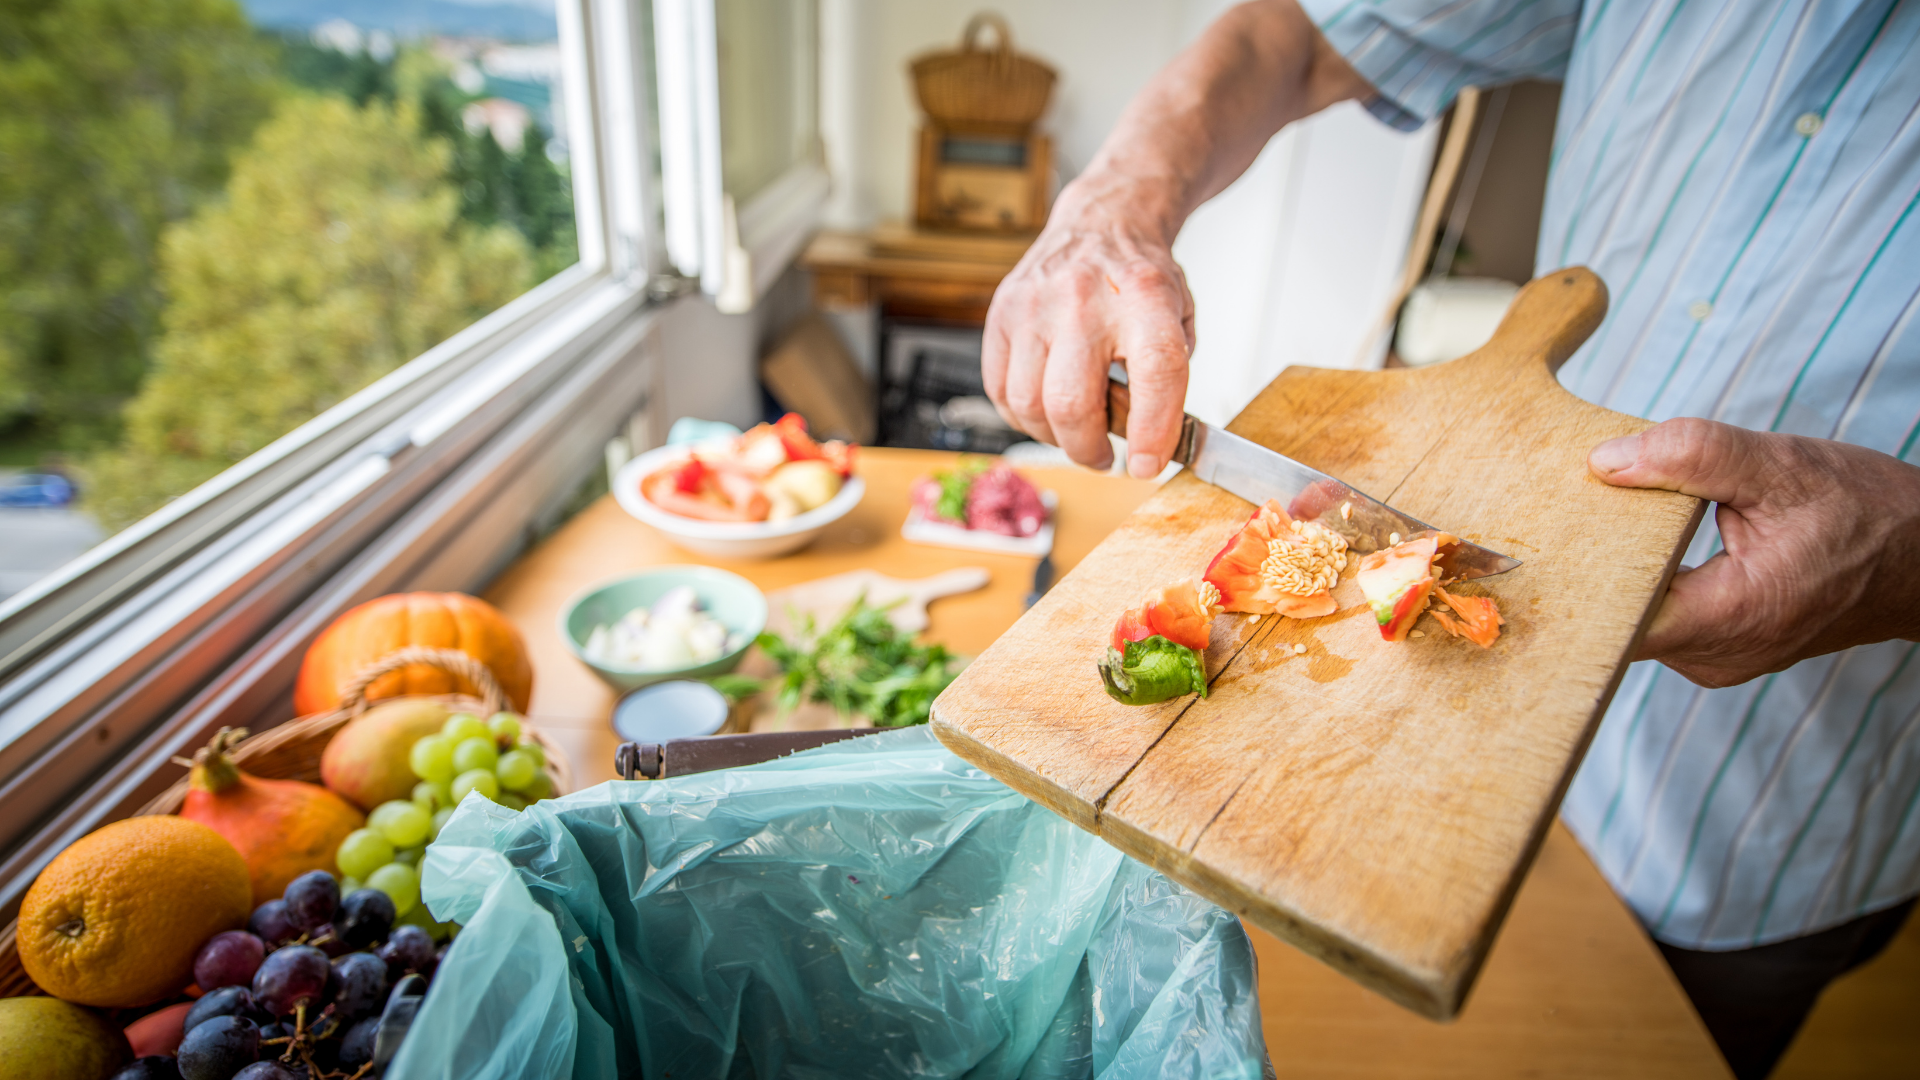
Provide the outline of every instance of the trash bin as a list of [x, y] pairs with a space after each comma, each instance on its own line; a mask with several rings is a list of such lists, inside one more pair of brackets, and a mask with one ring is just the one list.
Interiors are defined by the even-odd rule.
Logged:
[[435, 916], [464, 924], [389, 1076], [408, 1080], [528, 1077], [836, 1078], [867, 1077], [1260, 1077], [1264, 1061], [1251, 946], [1238, 920], [961, 761], [919, 727], [843, 742], [761, 764], [658, 781], [612, 782], [516, 813], [472, 797], [452, 817], [424, 860], [423, 894]]

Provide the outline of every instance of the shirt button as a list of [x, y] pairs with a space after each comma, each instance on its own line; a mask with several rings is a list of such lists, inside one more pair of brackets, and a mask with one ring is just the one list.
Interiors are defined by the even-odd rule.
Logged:
[[1803, 137], [1812, 137], [1820, 130], [1824, 122], [1823, 117], [1816, 113], [1809, 112], [1798, 117], [1794, 123], [1794, 131]]
[[1689, 305], [1687, 309], [1688, 315], [1696, 321], [1704, 321], [1712, 314], [1713, 306], [1708, 300], [1698, 300]]

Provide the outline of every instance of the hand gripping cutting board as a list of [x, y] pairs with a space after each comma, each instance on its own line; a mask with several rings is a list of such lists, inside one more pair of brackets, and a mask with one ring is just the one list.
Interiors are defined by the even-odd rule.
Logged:
[[1125, 707], [1107, 698], [1094, 668], [1118, 615], [1159, 583], [1196, 575], [1251, 511], [1249, 503], [1183, 475], [1171, 480], [962, 673], [934, 705], [932, 726], [946, 745], [1023, 793], [1394, 1000], [1436, 1019], [1457, 1014], [1588, 742], [1705, 507], [1690, 496], [1612, 488], [1589, 476], [1585, 455], [1599, 441], [1644, 429], [1646, 422], [1581, 402], [1552, 375], [1603, 318], [1607, 290], [1589, 270], [1556, 271], [1525, 287], [1488, 346], [1456, 362], [1413, 371], [1285, 370], [1229, 429], [1340, 478], [1412, 515], [1524, 560], [1519, 569], [1460, 590], [1495, 595], [1508, 622], [1500, 642], [1485, 651], [1422, 620], [1425, 636], [1396, 645], [1381, 640], [1349, 571], [1334, 592], [1340, 611], [1316, 621], [1225, 614], [1215, 621], [1207, 663], [1212, 692], [1147, 707]]

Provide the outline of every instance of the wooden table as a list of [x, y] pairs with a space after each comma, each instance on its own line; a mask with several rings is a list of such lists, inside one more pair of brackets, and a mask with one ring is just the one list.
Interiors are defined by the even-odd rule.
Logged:
[[[1553, 828], [1460, 1019], [1441, 1026], [1382, 1000], [1259, 930], [1251, 930], [1259, 962], [1264, 1032], [1277, 1072], [1288, 1077], [1699, 1077], [1728, 1076], [1711, 1041], [1652, 944], [1568, 833]], [[865, 566], [902, 579], [969, 565], [987, 566], [994, 576], [986, 590], [934, 603], [928, 637], [971, 655], [1017, 620], [1031, 581], [1033, 560], [910, 545], [898, 536], [911, 479], [952, 462], [946, 453], [876, 449], [863, 451], [861, 470], [869, 486], [863, 503], [802, 553], [769, 562], [728, 562], [689, 555], [602, 498], [517, 562], [486, 594], [522, 628], [537, 672], [530, 715], [569, 754], [581, 785], [612, 779], [616, 738], [607, 723], [615, 695], [571, 657], [558, 635], [557, 617], [568, 598], [597, 583], [655, 564], [698, 562], [727, 566], [767, 591]], [[1155, 488], [1150, 483], [1068, 469], [1032, 470], [1035, 480], [1061, 496], [1054, 562], [1064, 574]]]

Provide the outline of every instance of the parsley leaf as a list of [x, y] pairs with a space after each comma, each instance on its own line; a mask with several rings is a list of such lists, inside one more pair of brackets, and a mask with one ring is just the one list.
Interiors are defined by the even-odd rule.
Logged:
[[777, 680], [779, 709], [789, 711], [804, 701], [829, 702], [843, 717], [864, 716], [881, 728], [926, 724], [934, 698], [955, 678], [965, 662], [938, 644], [920, 646], [894, 626], [884, 609], [868, 606], [863, 595], [828, 628], [820, 632], [809, 615], [791, 641], [769, 631], [761, 634], [756, 643], [783, 671]]

